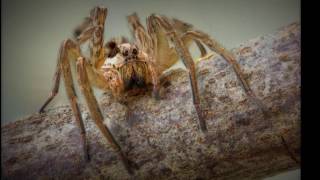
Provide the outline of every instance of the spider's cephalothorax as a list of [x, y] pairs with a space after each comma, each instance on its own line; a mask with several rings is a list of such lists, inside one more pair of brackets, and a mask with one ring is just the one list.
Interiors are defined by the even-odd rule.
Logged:
[[[40, 108], [40, 112], [44, 112], [45, 108], [56, 95], [58, 93], [61, 74], [64, 80], [67, 94], [77, 123], [80, 128], [85, 158], [89, 160], [88, 145], [86, 137], [86, 133], [77, 100], [71, 72], [70, 61], [77, 61], [76, 66], [78, 81], [93, 120], [103, 135], [118, 154], [129, 173], [133, 173], [131, 166], [126, 156], [108, 128], [102, 123], [104, 119], [92, 90], [91, 85], [95, 86], [103, 90], [111, 92], [116, 97], [120, 97], [125, 93], [138, 88], [146, 88], [146, 86], [151, 85], [153, 98], [159, 99], [159, 93], [160, 85], [159, 78], [165, 70], [169, 68], [181, 58], [189, 73], [193, 102], [196, 111], [198, 116], [198, 123], [202, 132], [206, 132], [207, 128], [202, 111], [200, 107], [200, 95], [198, 91], [195, 64], [188, 49], [191, 43], [195, 42], [201, 53], [201, 59], [205, 59], [211, 57], [207, 53], [204, 45], [217, 53], [226, 59], [232, 66], [242, 84], [247, 95], [253, 97], [254, 95], [244, 78], [240, 68], [233, 55], [208, 35], [200, 31], [194, 29], [192, 25], [176, 19], [153, 14], [147, 18], [147, 30], [142, 26], [136, 12], [128, 17], [128, 22], [131, 27], [134, 39], [134, 43], [129, 43], [125, 38], [115, 39], [111, 40], [104, 45], [103, 33], [104, 31], [104, 25], [107, 15], [107, 9], [102, 7], [95, 7], [91, 11], [89, 16], [74, 31], [75, 39], [68, 39], [63, 42], [60, 49], [54, 80], [54, 85], [50, 94], [44, 105]], [[81, 51], [80, 46], [89, 40], [90, 57], [85, 57]]]
[[108, 46], [109, 53], [106, 60], [101, 68], [104, 76], [106, 80], [110, 87], [110, 89], [114, 95], [119, 96], [125, 92], [132, 90], [136, 88], [145, 88], [147, 84], [152, 84], [151, 72], [150, 72], [148, 55], [144, 52], [139, 49], [137, 45], [132, 44], [128, 43], [123, 43], [118, 45], [114, 42], [110, 42]]

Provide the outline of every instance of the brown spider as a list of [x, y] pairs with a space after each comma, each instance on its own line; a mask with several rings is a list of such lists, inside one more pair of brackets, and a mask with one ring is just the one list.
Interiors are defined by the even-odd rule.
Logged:
[[[85, 159], [89, 161], [88, 147], [84, 125], [78, 105], [71, 72], [69, 60], [76, 60], [76, 66], [78, 81], [93, 120], [104, 136], [109, 142], [112, 147], [119, 155], [128, 172], [132, 173], [128, 159], [115, 139], [108, 128], [103, 123], [103, 116], [99, 108], [97, 101], [92, 92], [91, 84], [103, 90], [111, 92], [114, 96], [120, 100], [124, 98], [126, 93], [152, 85], [152, 96], [159, 100], [159, 92], [160, 84], [159, 76], [167, 69], [177, 62], [180, 56], [188, 70], [191, 83], [193, 101], [198, 117], [199, 126], [202, 132], [207, 132], [207, 127], [200, 106], [200, 99], [197, 84], [195, 64], [188, 50], [189, 45], [194, 41], [200, 50], [202, 58], [207, 58], [211, 56], [207, 54], [203, 44], [223, 57], [232, 65], [247, 94], [252, 94], [251, 90], [243, 77], [242, 73], [232, 54], [203, 32], [194, 30], [193, 26], [179, 20], [153, 14], [147, 18], [147, 30], [142, 26], [136, 13], [128, 16], [128, 21], [131, 26], [134, 38], [136, 42], [131, 44], [123, 38], [111, 40], [104, 45], [103, 35], [105, 22], [107, 14], [107, 9], [102, 7], [96, 7], [90, 11], [90, 17], [85, 18], [84, 22], [75, 30], [75, 38], [63, 41], [60, 50], [54, 80], [54, 84], [51, 93], [39, 111], [41, 113], [53, 98], [57, 95], [59, 87], [61, 73], [63, 75], [67, 94], [77, 123], [81, 130]], [[79, 46], [89, 40], [90, 51], [90, 58], [85, 58]], [[170, 46], [172, 42], [174, 47]]]

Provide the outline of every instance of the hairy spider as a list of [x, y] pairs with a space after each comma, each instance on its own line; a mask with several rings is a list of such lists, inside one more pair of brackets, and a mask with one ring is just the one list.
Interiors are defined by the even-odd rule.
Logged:
[[[78, 81], [93, 120], [104, 136], [109, 142], [112, 147], [118, 154], [129, 173], [133, 172], [130, 167], [130, 164], [126, 156], [108, 128], [103, 123], [103, 116], [97, 102], [94, 96], [90, 85], [93, 85], [103, 90], [111, 92], [113, 96], [121, 100], [125, 94], [138, 89], [145, 88], [149, 85], [152, 85], [152, 96], [159, 100], [159, 89], [160, 87], [159, 76], [181, 58], [189, 73], [192, 91], [193, 101], [198, 117], [199, 128], [204, 132], [208, 131], [206, 125], [200, 106], [200, 100], [197, 83], [195, 65], [188, 49], [193, 40], [200, 50], [202, 58], [206, 58], [211, 57], [207, 53], [203, 44], [226, 59], [233, 67], [247, 94], [252, 94], [233, 55], [206, 34], [200, 31], [194, 29], [192, 25], [177, 19], [167, 17], [153, 14], [147, 18], [147, 30], [142, 26], [136, 13], [128, 16], [128, 22], [131, 27], [135, 43], [130, 43], [124, 38], [114, 38], [104, 44], [103, 35], [105, 22], [107, 14], [107, 9], [102, 7], [95, 7], [91, 11], [89, 16], [74, 31], [75, 38], [63, 41], [60, 50], [56, 69], [54, 77], [54, 85], [48, 98], [38, 112], [44, 112], [44, 109], [57, 94], [59, 87], [61, 73], [63, 76], [66, 90], [76, 121], [80, 128], [84, 151], [85, 159], [89, 161], [88, 144], [86, 138], [86, 133], [77, 100], [70, 67], [70, 61], [76, 60], [76, 66]], [[90, 57], [86, 58], [81, 51], [80, 45], [89, 41], [90, 53]]]

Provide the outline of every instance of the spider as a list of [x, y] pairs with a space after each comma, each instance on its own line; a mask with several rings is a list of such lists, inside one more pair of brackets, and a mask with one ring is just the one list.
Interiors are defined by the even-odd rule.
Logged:
[[[86, 139], [86, 133], [78, 104], [72, 77], [70, 61], [76, 61], [76, 72], [78, 79], [78, 83], [86, 101], [90, 113], [95, 123], [103, 135], [109, 142], [112, 147], [118, 154], [125, 167], [130, 174], [132, 173], [131, 163], [123, 152], [120, 146], [108, 128], [103, 123], [103, 116], [99, 107], [96, 99], [92, 91], [91, 85], [111, 93], [115, 97], [121, 101], [126, 95], [138, 89], [143, 89], [148, 86], [152, 88], [152, 96], [157, 99], [160, 99], [159, 90], [161, 85], [159, 78], [162, 73], [182, 58], [184, 64], [188, 70], [191, 86], [194, 107], [197, 113], [199, 126], [202, 132], [206, 132], [207, 128], [201, 108], [195, 68], [195, 63], [190, 54], [188, 48], [194, 41], [202, 54], [200, 58], [209, 58], [210, 56], [204, 45], [224, 58], [231, 64], [247, 93], [251, 94], [250, 88], [246, 82], [239, 66], [236, 62], [234, 56], [208, 35], [200, 31], [194, 29], [192, 25], [177, 19], [153, 14], [146, 19], [147, 31], [142, 25], [136, 13], [129, 15], [127, 19], [132, 31], [133, 37], [135, 42], [131, 43], [124, 38], [114, 38], [104, 44], [103, 34], [105, 21], [107, 16], [107, 8], [101, 7], [95, 7], [90, 12], [90, 16], [85, 18], [83, 22], [74, 30], [74, 37], [63, 41], [61, 45], [51, 92], [49, 96], [38, 112], [43, 113], [45, 108], [58, 93], [61, 74], [63, 77], [68, 98], [77, 123], [81, 131], [81, 137], [83, 144], [84, 158], [89, 161], [88, 143]], [[90, 57], [85, 57], [81, 50], [80, 46], [89, 41]]]

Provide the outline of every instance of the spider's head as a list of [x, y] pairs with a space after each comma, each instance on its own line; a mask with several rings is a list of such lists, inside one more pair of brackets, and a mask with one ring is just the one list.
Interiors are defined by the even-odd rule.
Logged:
[[126, 39], [122, 38], [118, 39], [113, 39], [110, 41], [105, 45], [107, 58], [105, 62], [105, 66], [103, 67], [109, 67], [115, 65], [116, 67], [119, 65], [136, 61], [137, 60], [145, 59], [146, 57], [145, 53], [144, 53], [140, 50], [136, 44], [129, 43]]
[[134, 44], [127, 43], [123, 43], [118, 46], [119, 50], [119, 54], [122, 56], [125, 62], [129, 62], [134, 61], [138, 59], [139, 50], [137, 46]]
[[128, 40], [123, 37], [122, 37], [118, 39], [112, 39], [111, 41], [107, 42], [106, 47], [105, 45], [106, 49], [108, 58], [113, 58], [113, 57], [118, 55], [122, 56], [125, 61], [127, 61], [134, 60], [138, 58], [139, 50], [137, 46], [137, 45], [129, 43]]

